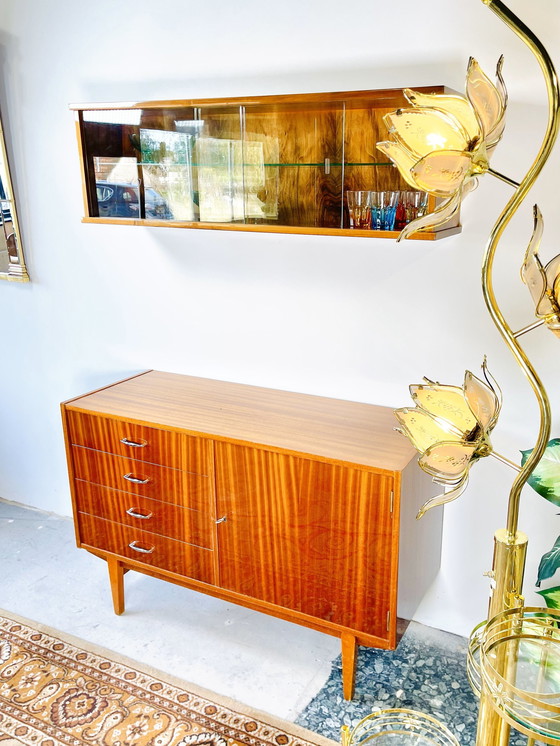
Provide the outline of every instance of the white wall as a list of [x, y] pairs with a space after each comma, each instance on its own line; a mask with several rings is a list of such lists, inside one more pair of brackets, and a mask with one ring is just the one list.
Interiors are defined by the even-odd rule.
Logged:
[[[446, 383], [461, 383], [465, 367], [477, 372], [484, 353], [505, 392], [505, 407], [493, 440], [498, 451], [517, 461], [519, 449], [533, 446], [536, 429], [536, 408], [532, 394], [488, 318], [479, 288], [481, 257], [490, 228], [509, 195], [509, 188], [488, 176], [463, 207], [463, 234], [445, 241], [397, 243], [377, 240], [81, 224], [82, 198], [73, 116], [68, 103], [326, 91], [443, 83], [462, 90], [467, 58], [472, 53], [490, 73], [502, 51], [511, 100], [508, 129], [492, 165], [513, 178], [520, 178], [537, 151], [545, 122], [544, 89], [538, 66], [520, 43], [479, 0], [401, 0], [392, 4], [358, 0], [348, 6], [332, 0], [285, 0], [281, 3], [167, 0], [124, 3], [102, 0], [86, 5], [70, 0], [4, 0], [0, 7], [1, 103], [10, 149], [31, 284], [0, 283], [0, 314], [4, 320], [1, 367], [0, 496], [61, 514], [71, 513], [58, 402], [139, 370], [152, 368], [395, 406], [409, 404], [407, 385], [426, 375]], [[442, 573], [417, 612], [417, 620], [465, 635], [486, 613], [487, 581], [480, 576], [491, 564], [493, 531], [504, 526], [511, 471], [489, 458], [474, 468], [468, 493], [446, 509]], [[558, 252], [557, 154], [506, 236], [496, 266], [498, 296], [513, 327], [522, 327], [534, 318], [527, 290], [518, 280], [519, 266], [532, 228], [531, 203], [538, 199], [547, 223], [542, 255], [549, 259]], [[556, 509], [528, 488], [523, 498], [520, 526], [531, 536], [527, 580], [530, 598], [536, 563], [560, 532]], [[526, 346], [551, 393], [556, 435], [560, 434], [559, 341], [542, 328], [526, 338]], [[557, 0], [512, 1], [512, 6], [555, 53], [560, 40], [560, 11]]]

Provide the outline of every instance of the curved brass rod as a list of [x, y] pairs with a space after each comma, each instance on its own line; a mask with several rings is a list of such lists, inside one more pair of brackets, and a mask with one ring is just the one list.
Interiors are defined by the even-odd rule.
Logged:
[[509, 348], [528, 380], [536, 396], [540, 412], [540, 426], [536, 445], [514, 482], [511, 489], [508, 503], [507, 532], [509, 540], [514, 541], [517, 531], [521, 490], [543, 454], [550, 436], [551, 417], [549, 400], [543, 385], [527, 356], [517, 341], [512, 330], [507, 323], [497, 303], [493, 287], [492, 276], [493, 263], [498, 243], [508, 223], [538, 176], [551, 152], [558, 134], [560, 97], [557, 76], [552, 62], [546, 50], [528, 27], [499, 0], [482, 0], [510, 29], [515, 32], [534, 54], [542, 70], [546, 83], [549, 107], [549, 114], [546, 132], [539, 152], [533, 164], [506, 205], [492, 230], [485, 254], [482, 271], [482, 285], [484, 297], [489, 313]]

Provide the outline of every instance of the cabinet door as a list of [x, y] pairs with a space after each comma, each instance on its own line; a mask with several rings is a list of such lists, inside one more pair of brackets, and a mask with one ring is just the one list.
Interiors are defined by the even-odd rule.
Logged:
[[216, 464], [218, 516], [226, 519], [218, 525], [220, 585], [231, 590], [379, 637], [388, 639], [387, 612], [394, 607], [398, 535], [391, 511], [392, 477], [354, 468], [314, 461], [231, 444], [216, 443]]

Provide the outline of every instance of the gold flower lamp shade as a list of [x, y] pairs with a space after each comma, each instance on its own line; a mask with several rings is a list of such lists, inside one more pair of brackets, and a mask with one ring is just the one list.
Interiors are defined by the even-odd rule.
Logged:
[[434, 482], [448, 488], [446, 492], [429, 500], [421, 509], [417, 517], [421, 517], [428, 509], [458, 498], [467, 486], [469, 469], [476, 460], [492, 453], [489, 435], [497, 421], [501, 406], [501, 392], [487, 371], [486, 360], [482, 366], [486, 382], [466, 370], [463, 387], [441, 384], [425, 378], [424, 383], [410, 386], [410, 392], [416, 407], [394, 410], [400, 425], [396, 429], [407, 437], [420, 454], [418, 463], [423, 470], [432, 476]]
[[542, 215], [537, 205], [534, 205], [534, 228], [521, 271], [521, 277], [528, 287], [534, 302], [536, 316], [543, 321], [554, 334], [560, 337], [560, 254], [551, 260], [546, 266], [542, 264], [538, 255], [544, 228]]
[[476, 61], [471, 58], [467, 69], [466, 95], [426, 94], [405, 88], [404, 94], [411, 105], [386, 115], [385, 122], [392, 140], [377, 143], [377, 147], [392, 161], [408, 184], [415, 189], [427, 192], [445, 200], [434, 212], [412, 221], [401, 233], [399, 240], [416, 231], [435, 227], [447, 222], [458, 210], [462, 200], [477, 184], [476, 177], [489, 169], [489, 155], [500, 139], [504, 130], [507, 95], [501, 72], [502, 58], [498, 61], [495, 84], [485, 75]]

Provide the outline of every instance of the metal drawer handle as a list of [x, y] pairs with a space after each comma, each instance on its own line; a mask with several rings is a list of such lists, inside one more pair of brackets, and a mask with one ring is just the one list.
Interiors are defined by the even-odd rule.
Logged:
[[128, 481], [135, 484], [146, 484], [151, 480], [148, 478], [143, 479], [132, 476], [132, 473], [127, 474], [123, 475], [123, 478]]
[[140, 510], [132, 507], [128, 509], [127, 508], [126, 513], [129, 515], [135, 518], [144, 519], [148, 519], [152, 517], [153, 513], [149, 512], [148, 514], [143, 514], [135, 511]]
[[136, 541], [132, 541], [128, 546], [135, 551], [142, 553], [149, 554], [153, 553], [155, 549], [155, 545], [150, 548], [144, 548], [140, 546], [136, 545], [139, 543]]
[[141, 442], [133, 441], [125, 437], [120, 440], [120, 442], [125, 445], [136, 448], [139, 448], [147, 446], [147, 441]]
[[215, 521], [216, 524], [219, 524], [227, 521], [227, 515], [224, 516], [216, 520]]

